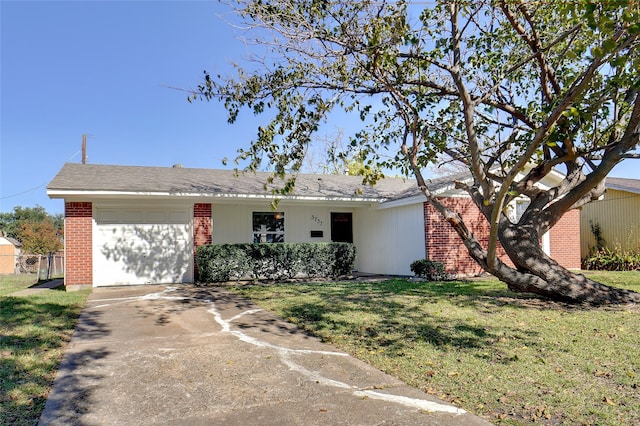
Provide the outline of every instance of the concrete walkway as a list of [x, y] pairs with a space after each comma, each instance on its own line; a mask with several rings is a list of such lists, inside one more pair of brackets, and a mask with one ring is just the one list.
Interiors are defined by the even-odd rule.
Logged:
[[53, 279], [37, 286], [18, 291], [10, 294], [9, 296], [27, 296], [35, 294], [59, 287], [64, 285], [63, 279]]
[[189, 425], [485, 425], [489, 423], [407, 385], [306, 334], [222, 288], [175, 285], [107, 288], [94, 289], [64, 358], [40, 421], [41, 425], [140, 425], [144, 424]]

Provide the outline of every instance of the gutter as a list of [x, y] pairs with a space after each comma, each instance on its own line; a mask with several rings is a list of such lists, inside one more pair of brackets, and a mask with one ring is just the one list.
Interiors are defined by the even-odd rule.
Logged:
[[78, 198], [88, 199], [103, 198], [181, 198], [209, 198], [225, 200], [272, 200], [277, 199], [283, 201], [311, 201], [320, 202], [324, 201], [339, 202], [368, 203], [381, 203], [387, 200], [386, 198], [366, 197], [322, 196], [297, 196], [293, 195], [283, 196], [275, 196], [272, 194], [245, 194], [223, 193], [213, 194], [209, 193], [189, 192], [135, 192], [113, 191], [97, 191], [65, 190], [47, 189], [47, 195], [53, 199]]

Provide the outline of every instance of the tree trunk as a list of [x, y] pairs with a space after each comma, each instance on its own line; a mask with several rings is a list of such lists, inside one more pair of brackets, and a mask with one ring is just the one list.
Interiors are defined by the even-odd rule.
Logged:
[[[596, 305], [607, 304], [640, 303], [640, 293], [607, 286], [589, 279], [578, 273], [572, 272], [563, 267], [545, 253], [541, 247], [539, 229], [548, 228], [549, 223], [537, 223], [544, 220], [537, 216], [531, 216], [528, 223], [514, 224], [504, 217], [500, 222], [498, 233], [500, 243], [515, 266], [511, 267], [499, 259], [493, 267], [489, 265], [487, 251], [471, 232], [458, 214], [444, 205], [430, 193], [418, 168], [414, 165], [414, 172], [421, 190], [431, 206], [435, 208], [456, 232], [462, 241], [471, 257], [486, 271], [506, 283], [511, 291], [538, 294], [554, 300], [575, 303], [586, 303]], [[534, 226], [533, 221], [537, 222]]]
[[589, 279], [581, 274], [572, 272], [563, 267], [545, 253], [542, 249], [536, 232], [532, 231], [531, 227], [506, 223], [501, 227], [500, 241], [505, 251], [516, 267], [512, 268], [502, 263], [491, 273], [507, 284], [510, 290], [518, 292], [527, 292], [543, 295], [552, 299], [576, 303], [602, 304], [621, 303], [640, 303], [640, 293], [607, 286]]

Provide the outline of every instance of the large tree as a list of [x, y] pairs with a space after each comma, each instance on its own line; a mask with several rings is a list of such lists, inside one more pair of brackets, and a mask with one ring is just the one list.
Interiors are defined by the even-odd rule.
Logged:
[[[425, 197], [455, 230], [473, 259], [515, 291], [531, 292], [562, 300], [597, 303], [640, 301], [640, 294], [607, 287], [565, 269], [541, 250], [540, 239], [567, 212], [603, 195], [603, 180], [616, 164], [630, 157], [638, 157], [640, 112], [639, 5], [632, 1], [570, 2], [509, 0], [409, 2], [399, 1], [256, 0], [239, 2], [233, 7], [245, 26], [245, 41], [255, 44], [256, 55], [232, 76], [205, 74], [203, 81], [190, 99], [223, 100], [232, 123], [244, 107], [269, 118], [249, 147], [239, 150], [238, 160], [248, 161], [246, 168], [256, 170], [265, 160], [271, 164], [275, 175], [298, 171], [311, 138], [335, 108], [358, 115], [363, 124], [349, 145], [366, 158], [367, 170], [397, 169], [414, 176]], [[471, 181], [456, 183], [470, 196], [490, 226], [490, 240], [483, 246], [457, 213], [433, 195], [422, 171], [433, 163], [459, 163], [470, 173]], [[546, 189], [536, 184], [556, 169], [566, 176], [559, 185]], [[527, 209], [517, 220], [507, 214], [508, 206], [516, 199], [529, 200]], [[516, 267], [508, 266], [495, 254], [500, 244]], [[364, 177], [370, 182], [382, 176], [371, 172]]]

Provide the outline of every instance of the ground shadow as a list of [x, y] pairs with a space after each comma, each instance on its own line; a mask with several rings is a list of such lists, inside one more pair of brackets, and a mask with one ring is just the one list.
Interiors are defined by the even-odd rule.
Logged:
[[[104, 375], [94, 372], [99, 370], [100, 360], [105, 358], [111, 353], [103, 347], [99, 349], [89, 349], [78, 352], [67, 353], [59, 367], [53, 389], [48, 398], [39, 423], [41, 425], [79, 425], [84, 424], [79, 420], [83, 415], [91, 411], [92, 407], [100, 401], [94, 401], [93, 394], [94, 390], [100, 386], [100, 382]], [[91, 373], [84, 371], [82, 375], [77, 374], [76, 370], [87, 365], [92, 365]]]
[[[68, 350], [59, 366], [54, 384], [46, 402], [39, 424], [44, 425], [81, 425], [79, 418], [90, 410], [93, 405], [99, 402], [94, 400], [93, 395], [94, 390], [98, 387], [104, 375], [100, 373], [101, 360], [107, 357], [111, 352], [103, 347], [76, 351], [72, 348]], [[87, 342], [112, 334], [111, 329], [101, 319], [103, 312], [85, 309], [81, 313], [72, 338], [75, 343]], [[91, 366], [90, 371], [85, 370], [87, 365]]]
[[[528, 330], [515, 324], [496, 326], [473, 323], [464, 318], [453, 318], [442, 313], [437, 305], [438, 300], [447, 299], [448, 303], [473, 309], [486, 314], [498, 313], [507, 305], [515, 309], [548, 309], [550, 304], [559, 308], [575, 309], [574, 306], [544, 301], [524, 295], [516, 298], [506, 290], [491, 290], [488, 294], [485, 288], [479, 288], [480, 284], [472, 281], [436, 283], [402, 280], [390, 280], [379, 282], [346, 282], [339, 285], [301, 284], [295, 288], [295, 294], [303, 296], [297, 302], [293, 296], [279, 312], [282, 317], [291, 319], [307, 333], [326, 339], [337, 334], [360, 341], [367, 350], [374, 350], [382, 348], [389, 353], [403, 354], [410, 346], [420, 342], [455, 351], [473, 348], [493, 347], [495, 341], [507, 336], [517, 339], [524, 345], [534, 345], [539, 334], [534, 330]], [[235, 288], [241, 294], [267, 300], [271, 297], [268, 286], [260, 290], [260, 286], [244, 286]], [[510, 362], [509, 357], [503, 357], [499, 362]], [[370, 315], [365, 319], [357, 319], [358, 315]], [[286, 292], [276, 297], [288, 297]], [[312, 301], [305, 298], [307, 293]], [[404, 297], [409, 296], [409, 303]]]
[[75, 330], [73, 338], [80, 341], [86, 341], [110, 335], [112, 331], [102, 322], [100, 320], [102, 313], [98, 311], [86, 309], [82, 312]]
[[[233, 326], [245, 331], [252, 330], [261, 332], [277, 336], [298, 336], [304, 338], [311, 338], [312, 336], [306, 331], [290, 323], [288, 323], [266, 311], [260, 309], [249, 315], [239, 315], [233, 322]], [[250, 310], [258, 309], [257, 305], [245, 298], [222, 287], [196, 287], [190, 291], [199, 298], [212, 301], [215, 303], [217, 310], [221, 312], [226, 319]]]
[[[46, 395], [38, 389], [45, 390], [52, 386], [53, 379], [51, 373], [55, 371], [60, 349], [64, 347], [76, 322], [83, 323], [78, 317], [79, 306], [67, 305], [50, 302], [43, 302], [38, 296], [32, 297], [2, 297], [0, 305], [0, 413], [0, 424], [32, 424], [36, 423], [45, 405]], [[83, 314], [80, 316], [91, 322], [94, 332], [104, 334], [105, 330], [94, 315], [88, 318]], [[24, 406], [23, 396], [30, 398], [28, 402], [29, 407]], [[25, 365], [25, 359], [35, 358]]]

